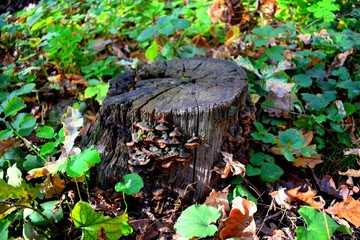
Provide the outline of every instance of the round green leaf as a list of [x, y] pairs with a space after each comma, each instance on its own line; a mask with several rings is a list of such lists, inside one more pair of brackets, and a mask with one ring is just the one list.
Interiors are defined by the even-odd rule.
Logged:
[[40, 127], [38, 132], [36, 134], [37, 137], [49, 139], [52, 138], [54, 138], [56, 134], [54, 133], [54, 129], [52, 127], [48, 126], [42, 126], [44, 127]]
[[142, 32], [140, 34], [137, 38], [137, 41], [142, 42], [146, 41], [152, 38], [152, 37], [157, 31], [158, 30], [157, 26], [152, 26], [146, 29]]
[[220, 216], [220, 212], [215, 208], [210, 206], [204, 205], [193, 205], [188, 208], [182, 212], [182, 213], [174, 226], [176, 230], [181, 236], [185, 238], [200, 237], [200, 238], [209, 236], [213, 236], [217, 230], [217, 226], [210, 224], [217, 221]]
[[146, 58], [147, 58], [152, 61], [154, 61], [154, 60], [157, 56], [159, 52], [159, 47], [155, 39], [146, 51], [145, 54]]
[[128, 195], [131, 195], [139, 192], [140, 190], [144, 185], [142, 178], [139, 175], [135, 174], [127, 174], [123, 176], [123, 178], [124, 182], [118, 182], [115, 186], [115, 190], [118, 192], [123, 192]]
[[0, 133], [0, 140], [5, 140], [9, 138], [13, 135], [13, 130], [11, 129], [4, 129], [6, 130], [1, 130]]
[[284, 174], [284, 171], [277, 165], [274, 163], [270, 162], [268, 163], [264, 163], [261, 167], [261, 179], [266, 182], [273, 182], [278, 181], [280, 177]]

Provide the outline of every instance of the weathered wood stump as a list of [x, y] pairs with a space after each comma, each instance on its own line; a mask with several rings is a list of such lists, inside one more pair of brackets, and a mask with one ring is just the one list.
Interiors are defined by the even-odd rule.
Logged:
[[97, 185], [113, 187], [115, 183], [122, 180], [122, 176], [130, 171], [141, 175], [145, 183], [142, 199], [153, 207], [156, 213], [165, 214], [175, 210], [178, 203], [182, 201], [189, 203], [202, 201], [214, 186], [218, 175], [213, 170], [214, 166], [222, 161], [222, 151], [234, 154], [234, 159], [241, 161], [247, 148], [246, 138], [250, 131], [254, 108], [248, 97], [247, 89], [246, 72], [228, 61], [202, 58], [191, 59], [177, 59], [151, 64], [143, 67], [138, 73], [126, 72], [110, 83], [109, 93], [103, 104], [100, 115], [95, 143], [97, 148], [102, 154], [102, 161], [97, 168]]

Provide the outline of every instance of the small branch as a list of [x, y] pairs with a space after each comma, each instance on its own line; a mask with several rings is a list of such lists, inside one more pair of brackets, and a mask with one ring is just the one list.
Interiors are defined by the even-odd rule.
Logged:
[[30, 209], [36, 212], [48, 222], [51, 226], [51, 228], [57, 232], [60, 232], [59, 228], [57, 228], [57, 226], [46, 216], [40, 211], [37, 209], [33, 208], [33, 207], [21, 204], [8, 201], [0, 200], [0, 203], [5, 204], [14, 205], [12, 206], [17, 206]]

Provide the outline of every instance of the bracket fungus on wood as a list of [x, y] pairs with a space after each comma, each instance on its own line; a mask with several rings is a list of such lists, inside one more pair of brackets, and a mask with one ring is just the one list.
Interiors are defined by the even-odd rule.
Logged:
[[244, 70], [228, 61], [203, 58], [192, 58], [190, 59], [177, 59], [149, 64], [140, 69], [137, 74], [130, 72], [126, 72], [111, 82], [108, 95], [104, 101], [100, 114], [94, 142], [97, 148], [102, 154], [102, 161], [97, 168], [97, 185], [112, 187], [116, 182], [121, 180], [121, 176], [130, 171], [139, 174], [143, 177], [145, 184], [142, 197], [144, 202], [154, 207], [156, 213], [165, 214], [176, 210], [183, 199], [187, 199], [188, 204], [202, 201], [216, 183], [217, 175], [213, 170], [214, 166], [221, 162], [222, 157], [221, 152], [225, 151], [234, 155], [234, 159], [241, 161], [247, 148], [247, 140], [255, 109], [249, 98], [247, 91], [247, 78]]

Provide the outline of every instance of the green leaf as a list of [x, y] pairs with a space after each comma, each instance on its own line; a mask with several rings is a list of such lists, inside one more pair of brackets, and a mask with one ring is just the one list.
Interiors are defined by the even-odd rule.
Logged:
[[86, 88], [84, 93], [84, 97], [87, 98], [91, 98], [95, 96], [97, 93], [98, 95], [98, 90], [97, 86], [90, 86]]
[[27, 106], [26, 105], [24, 102], [24, 100], [18, 97], [13, 97], [15, 98], [10, 99], [6, 105], [4, 110], [5, 116], [6, 117], [12, 115], [16, 113]]
[[33, 187], [29, 184], [27, 184], [23, 182], [20, 186], [16, 187], [12, 186], [11, 185], [6, 183], [3, 179], [0, 178], [0, 200], [15, 199], [25, 198], [28, 199], [30, 195], [33, 199], [34, 199], [40, 196], [41, 196], [40, 191], [38, 185], [37, 187]]
[[26, 171], [28, 171], [35, 168], [39, 168], [44, 166], [44, 161], [38, 156], [30, 155], [30, 154], [25, 157], [25, 161], [23, 162], [23, 166]]
[[66, 173], [71, 177], [80, 177], [86, 172], [90, 169], [90, 167], [101, 161], [99, 152], [98, 152], [91, 147], [82, 152], [74, 157], [72, 156], [71, 155], [70, 160], [68, 163], [66, 167]]
[[172, 42], [167, 42], [169, 43], [166, 43], [165, 47], [164, 45], [161, 51], [161, 55], [165, 57], [167, 59], [172, 59], [174, 53], [174, 49], [172, 44], [170, 43]]
[[5, 87], [11, 79], [10, 76], [4, 74], [0, 74], [0, 89]]
[[0, 133], [0, 140], [5, 140], [13, 136], [13, 130], [11, 129], [4, 129], [6, 130], [1, 130]]
[[20, 136], [26, 136], [30, 135], [34, 128], [35, 128], [36, 120], [33, 116], [33, 115], [26, 113], [21, 113], [16, 116], [16, 120], [14, 121], [13, 121], [12, 125]]
[[196, 56], [194, 55], [199, 55], [204, 56], [205, 54], [205, 53], [204, 49], [199, 48], [191, 44], [189, 45], [183, 46], [177, 49], [177, 54], [182, 58], [188, 58]]
[[266, 51], [266, 55], [267, 55], [274, 60], [279, 61], [283, 61], [285, 59], [283, 55], [282, 56], [284, 49], [280, 46], [272, 46], [271, 48], [267, 48]]
[[247, 165], [246, 166], [246, 175], [249, 176], [256, 176], [261, 174], [261, 169], [257, 167], [253, 167], [253, 166], [249, 164]]
[[305, 74], [298, 74], [293, 77], [294, 82], [298, 84], [299, 86], [304, 87], [310, 87], [312, 84], [312, 78], [309, 76]]
[[151, 39], [153, 35], [157, 32], [158, 28], [157, 26], [150, 26], [150, 27], [141, 32], [139, 36], [137, 37], [137, 41], [142, 42], [146, 41]]
[[187, 238], [199, 237], [201, 238], [209, 236], [213, 236], [217, 230], [217, 226], [211, 223], [215, 223], [221, 214], [216, 208], [210, 206], [202, 205], [192, 205], [183, 211], [174, 226], [176, 230], [182, 237]]
[[152, 61], [154, 61], [154, 60], [157, 56], [159, 52], [159, 47], [156, 41], [155, 39], [146, 51], [145, 54], [146, 58]]
[[244, 186], [240, 185], [236, 185], [236, 186], [233, 191], [232, 195], [229, 196], [229, 201], [231, 201], [238, 196], [240, 196], [244, 198], [246, 197], [249, 200], [257, 204], [257, 200]]
[[293, 162], [296, 160], [294, 156], [293, 155], [293, 154], [290, 150], [286, 149], [282, 149], [281, 152], [288, 161]]
[[49, 154], [55, 149], [55, 146], [54, 142], [49, 142], [45, 143], [42, 147], [41, 145], [40, 154], [40, 155], [44, 155]]
[[311, 148], [312, 147], [303, 147], [305, 148], [301, 148], [301, 154], [306, 157], [309, 157], [313, 154], [317, 154], [316, 150]]
[[262, 166], [265, 161], [269, 162], [273, 162], [276, 160], [271, 156], [262, 152], [258, 152], [256, 153], [255, 153], [251, 156], [250, 161], [253, 165], [258, 166]]
[[341, 231], [347, 233], [351, 236], [351, 231], [343, 226], [338, 225], [334, 220], [325, 213], [319, 211], [311, 207], [301, 207], [298, 212], [303, 218], [307, 226], [307, 227], [296, 227], [297, 240], [306, 240], [310, 239], [325, 240], [330, 239], [333, 234], [336, 230]]
[[191, 23], [189, 20], [183, 19], [171, 19], [170, 21], [175, 28], [175, 29], [182, 30], [187, 28], [190, 27]]
[[279, 179], [284, 173], [283, 169], [274, 163], [272, 162], [268, 162], [261, 165], [261, 174], [260, 176], [263, 181], [268, 182], [274, 182], [279, 180]]
[[5, 219], [1, 220], [0, 221], [0, 239], [8, 239], [8, 228], [11, 222], [12, 221], [9, 221]]
[[56, 136], [56, 135], [53, 128], [49, 126], [42, 126], [44, 127], [40, 127], [38, 132], [36, 134], [37, 137], [48, 139], [55, 138]]
[[[42, 208], [41, 212], [54, 223], [60, 222], [63, 218], [63, 211], [61, 207], [57, 208], [55, 212], [54, 210], [59, 202], [60, 201], [54, 200], [56, 201], [50, 201], [40, 204], [41, 210]], [[33, 212], [29, 217], [32, 222], [36, 225], [41, 226], [46, 226], [49, 224], [39, 213], [35, 212]]]
[[287, 147], [289, 146], [294, 149], [299, 149], [306, 143], [305, 140], [302, 139], [302, 135], [300, 131], [295, 129], [287, 129], [286, 131], [280, 132], [279, 133], [279, 139], [282, 145], [286, 146]]
[[123, 178], [124, 182], [118, 182], [115, 186], [115, 190], [118, 192], [123, 192], [128, 195], [131, 195], [139, 192], [142, 187], [144, 187], [144, 184], [142, 178], [137, 174], [127, 174], [123, 176]]
[[17, 187], [21, 185], [22, 181], [22, 175], [21, 171], [17, 168], [16, 163], [15, 164], [7, 169], [8, 184], [12, 186]]
[[76, 227], [82, 229], [82, 233], [81, 240], [89, 240], [98, 239], [98, 235], [102, 228], [104, 229], [106, 234], [107, 239], [112, 240], [118, 240], [122, 236], [126, 236], [132, 233], [132, 229], [128, 222], [128, 218], [127, 214], [114, 218], [110, 218], [109, 216], [105, 216], [99, 212], [95, 212], [88, 203], [79, 201], [75, 206], [71, 213], [71, 217], [73, 220]]

